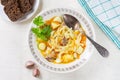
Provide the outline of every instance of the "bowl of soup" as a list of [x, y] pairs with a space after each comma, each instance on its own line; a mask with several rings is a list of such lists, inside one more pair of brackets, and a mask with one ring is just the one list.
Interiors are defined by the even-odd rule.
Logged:
[[56, 8], [58, 9], [53, 9], [45, 11], [42, 12], [35, 17], [32, 22], [30, 26], [29, 37], [29, 46], [32, 53], [34, 57], [40, 65], [41, 67], [45, 68], [45, 69], [53, 72], [64, 73], [74, 71], [78, 69], [87, 62], [92, 54], [93, 48], [92, 44], [89, 41], [84, 34], [81, 33], [80, 30], [73, 30], [67, 26], [64, 22], [62, 15], [64, 14], [68, 14], [73, 16], [77, 18], [79, 21], [81, 25], [83, 30], [92, 38], [94, 39], [95, 38], [94, 31], [93, 27], [88, 19], [80, 13], [70, 9], [62, 8]]

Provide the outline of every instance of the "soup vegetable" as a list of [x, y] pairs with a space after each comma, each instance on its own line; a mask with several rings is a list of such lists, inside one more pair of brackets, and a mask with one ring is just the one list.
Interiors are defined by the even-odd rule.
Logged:
[[42, 55], [47, 61], [57, 64], [64, 64], [72, 62], [80, 58], [80, 56], [83, 52], [86, 46], [86, 38], [85, 36], [81, 34], [79, 30], [73, 30], [65, 25], [63, 20], [62, 17], [63, 16], [55, 16], [48, 20], [44, 21], [43, 22], [43, 18], [40, 16], [39, 16], [33, 20], [33, 23], [37, 26], [33, 28], [32, 27], [32, 32], [34, 33], [36, 37], [36, 41], [37, 43], [38, 49]]

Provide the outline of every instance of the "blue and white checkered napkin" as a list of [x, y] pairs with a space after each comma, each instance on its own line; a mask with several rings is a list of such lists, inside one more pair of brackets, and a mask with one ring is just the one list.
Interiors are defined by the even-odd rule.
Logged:
[[119, 49], [120, 47], [120, 0], [78, 0], [78, 1], [84, 8], [89, 15], [99, 26], [111, 39], [118, 47]]

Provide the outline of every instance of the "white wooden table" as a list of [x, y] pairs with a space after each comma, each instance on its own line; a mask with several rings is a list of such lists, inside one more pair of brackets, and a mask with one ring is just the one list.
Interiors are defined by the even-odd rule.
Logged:
[[[41, 78], [38, 79], [33, 77], [31, 71], [26, 69], [24, 66], [24, 64], [27, 60], [31, 60], [35, 61], [35, 60], [30, 52], [27, 42], [28, 34], [30, 26], [29, 26], [31, 21], [32, 20], [30, 20], [26, 22], [17, 24], [5, 21], [4, 19], [0, 17], [0, 80], [41, 80], [120, 80], [120, 50], [116, 47], [112, 41], [108, 39], [104, 33], [99, 29], [97, 25], [96, 25], [91, 21], [93, 23], [96, 35], [96, 41], [108, 49], [110, 53], [110, 55], [108, 58], [104, 58], [100, 56], [96, 50], [95, 49], [90, 61], [83, 66], [83, 67], [76, 71], [71, 73], [63, 74], [58, 74], [46, 71], [44, 69], [40, 68], [41, 70]], [[38, 13], [41, 11], [48, 9], [59, 7], [65, 7], [72, 8], [79, 11], [80, 12], [88, 17], [81, 7], [77, 2], [77, 0], [41, 0], [40, 10], [39, 8]]]

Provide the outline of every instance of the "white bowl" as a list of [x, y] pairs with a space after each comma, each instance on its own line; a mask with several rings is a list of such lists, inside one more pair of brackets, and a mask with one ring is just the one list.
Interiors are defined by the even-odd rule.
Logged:
[[[86, 45], [87, 43], [85, 50], [82, 54], [80, 58], [80, 59], [77, 60], [73, 62], [66, 64], [54, 64], [50, 62], [47, 61], [40, 53], [37, 48], [36, 39], [34, 35], [31, 31], [31, 30], [30, 28], [29, 37], [29, 46], [32, 53], [34, 57], [40, 65], [41, 67], [45, 68], [45, 69], [53, 72], [62, 73], [70, 72], [74, 71], [78, 69], [86, 63], [89, 59], [92, 54], [93, 48], [92, 44], [91, 44], [88, 39], [86, 42]], [[64, 8], [56, 8], [58, 9], [54, 9], [46, 11], [43, 12], [38, 15], [39, 17], [39, 15], [43, 17], [44, 20], [49, 19], [54, 16], [58, 16], [64, 14], [68, 14], [72, 15], [78, 19], [82, 25], [86, 33], [87, 34], [92, 38], [93, 38], [94, 40], [95, 36], [94, 32], [93, 27], [87, 18], [82, 15], [79, 13], [73, 10]], [[34, 24], [32, 22], [31, 27], [32, 28]]]

